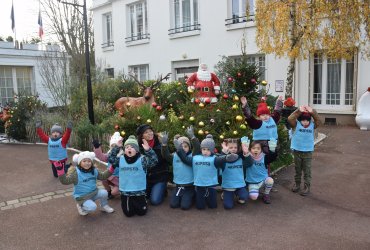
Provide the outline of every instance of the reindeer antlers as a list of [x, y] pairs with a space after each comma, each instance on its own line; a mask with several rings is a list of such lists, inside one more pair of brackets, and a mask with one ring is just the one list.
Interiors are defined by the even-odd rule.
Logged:
[[172, 73], [166, 73], [168, 74], [164, 77], [162, 77], [162, 73], [157, 79], [157, 81], [155, 81], [155, 82], [151, 84], [150, 88], [153, 89], [157, 87], [163, 80], [168, 80], [171, 74]]
[[144, 84], [138, 80], [134, 73], [132, 73], [131, 72], [130, 77], [133, 78], [136, 83], [143, 89], [145, 89], [146, 88]]

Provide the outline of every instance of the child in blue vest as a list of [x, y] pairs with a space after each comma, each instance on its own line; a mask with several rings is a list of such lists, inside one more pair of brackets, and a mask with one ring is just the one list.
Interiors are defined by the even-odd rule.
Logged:
[[243, 152], [251, 152], [246, 154], [247, 157], [251, 158], [252, 164], [247, 167], [246, 174], [246, 183], [248, 184], [249, 198], [256, 201], [259, 195], [259, 190], [263, 187], [263, 199], [264, 203], [269, 204], [271, 203], [270, 196], [269, 194], [272, 188], [274, 181], [268, 174], [267, 165], [274, 161], [277, 157], [277, 153], [275, 151], [277, 144], [276, 140], [271, 138], [268, 142], [268, 145], [270, 150], [268, 154], [262, 153], [262, 144], [258, 141], [254, 141], [248, 146], [249, 142], [243, 143], [242, 142]]
[[77, 203], [77, 208], [80, 215], [86, 215], [96, 210], [97, 208], [95, 201], [98, 200], [100, 201], [100, 210], [111, 214], [115, 210], [108, 205], [108, 194], [106, 190], [97, 188], [97, 180], [104, 180], [108, 178], [112, 174], [113, 170], [107, 170], [103, 172], [99, 170], [93, 165], [93, 161], [96, 155], [93, 152], [85, 151], [78, 154], [78, 156], [74, 156], [75, 160], [77, 157], [77, 166], [70, 169], [66, 175], [62, 166], [56, 167], [57, 173], [59, 177], [60, 182], [65, 185], [74, 184], [73, 196]]
[[[288, 121], [293, 130], [292, 138], [291, 143], [291, 148], [293, 151], [295, 166], [295, 183], [291, 190], [294, 192], [299, 192], [303, 196], [308, 195], [310, 191], [311, 181], [311, 168], [312, 156], [314, 149], [314, 129], [316, 129], [319, 124], [319, 118], [317, 112], [308, 106], [302, 106], [295, 111], [288, 117]], [[304, 175], [304, 187], [301, 192], [300, 185], [301, 183], [302, 171]]]
[[[234, 197], [236, 196], [238, 199], [238, 203], [244, 204], [248, 198], [248, 192], [246, 189], [245, 177], [246, 167], [252, 164], [250, 157], [246, 158], [243, 156], [243, 152], [239, 152], [238, 141], [237, 139], [228, 139], [222, 143], [222, 153], [226, 155], [231, 153], [236, 154], [239, 156], [237, 160], [233, 162], [228, 162], [222, 169], [222, 178], [223, 198], [224, 209], [230, 209], [234, 207]], [[248, 150], [244, 153], [247, 154]]]
[[[96, 158], [102, 161], [107, 164], [107, 168], [109, 168], [111, 164], [108, 163], [108, 157], [110, 152], [113, 148], [117, 146], [121, 148], [121, 149], [117, 156], [123, 155], [123, 153], [124, 153], [122, 148], [123, 144], [123, 138], [121, 137], [119, 132], [115, 132], [111, 137], [109, 143], [110, 149], [107, 153], [103, 153], [102, 150], [101, 143], [96, 139], [93, 140], [94, 153], [96, 154]], [[120, 193], [119, 190], [119, 168], [116, 168], [112, 176], [111, 176], [106, 180], [102, 181], [103, 186], [107, 190], [108, 194], [108, 199], [112, 199], [113, 198]]]
[[218, 173], [217, 168], [221, 168], [228, 162], [235, 162], [238, 158], [238, 154], [230, 154], [222, 156], [214, 156], [215, 144], [212, 135], [208, 134], [205, 139], [201, 143], [201, 152], [196, 152], [191, 156], [186, 154], [181, 145], [180, 141], [177, 139], [173, 140], [179, 157], [180, 157], [181, 161], [193, 168], [194, 180], [194, 184], [196, 191], [196, 207], [199, 209], [205, 209], [207, 204], [209, 208], [217, 208], [217, 194], [215, 188], [218, 184]]
[[121, 148], [117, 147], [113, 148], [109, 157], [108, 158], [108, 162], [112, 164], [112, 168], [119, 168], [119, 189], [121, 193], [121, 206], [124, 214], [128, 217], [134, 216], [135, 214], [141, 216], [147, 214], [146, 188], [147, 184], [146, 177], [147, 169], [155, 166], [158, 162], [157, 156], [153, 149], [149, 146], [148, 142], [144, 139], [142, 145], [145, 155], [140, 154], [138, 141], [133, 134], [124, 142], [124, 155], [117, 156]]
[[40, 138], [43, 142], [48, 144], [48, 157], [51, 164], [52, 169], [54, 177], [58, 177], [57, 170], [56, 172], [56, 167], [62, 167], [67, 172], [69, 165], [65, 163], [68, 161], [67, 149], [67, 144], [69, 140], [71, 134], [72, 128], [72, 122], [68, 120], [66, 132], [63, 134], [62, 128], [58, 123], [54, 124], [51, 128], [51, 132], [50, 137], [44, 133], [41, 127], [43, 122], [37, 120], [36, 125], [36, 131]]
[[283, 105], [282, 98], [283, 97], [279, 96], [276, 101], [275, 107], [274, 108], [274, 112], [271, 114], [267, 104], [264, 99], [258, 104], [257, 113], [258, 120], [252, 115], [251, 110], [245, 97], [241, 97], [242, 108], [248, 125], [253, 131], [253, 141], [258, 141], [261, 143], [263, 152], [267, 155], [269, 151], [268, 144], [268, 140], [273, 139], [278, 140], [278, 134], [277, 125], [280, 119], [280, 115]]
[[[180, 208], [184, 210], [190, 209], [193, 202], [194, 195], [195, 195], [193, 170], [191, 166], [187, 165], [181, 160], [176, 152], [171, 154], [168, 147], [168, 133], [163, 131], [162, 136], [162, 156], [167, 162], [172, 163], [173, 169], [173, 181], [176, 185], [176, 188], [172, 191], [170, 205], [171, 208]], [[193, 152], [200, 152], [200, 142], [194, 135], [193, 127], [191, 125], [186, 132], [189, 137], [179, 136], [175, 136], [174, 140], [178, 140], [187, 156], [192, 156], [191, 147], [189, 138], [191, 138], [192, 143], [193, 147]]]

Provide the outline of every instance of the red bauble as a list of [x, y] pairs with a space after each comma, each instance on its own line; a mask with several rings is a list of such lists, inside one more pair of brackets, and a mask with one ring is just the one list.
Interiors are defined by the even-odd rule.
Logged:
[[232, 76], [231, 78], [230, 76], [228, 79], [229, 82], [232, 82], [233, 80]]
[[155, 102], [154, 101], [151, 105], [153, 106], [151, 107], [155, 107], [153, 108], [157, 107], [157, 103]]
[[196, 98], [195, 101], [196, 104], [199, 104], [200, 103], [200, 99]]
[[210, 98], [206, 98], [205, 101], [206, 104], [209, 104], [211, 102]]
[[119, 125], [115, 124], [117, 125], [114, 126], [115, 130], [119, 130], [120, 129]]
[[156, 109], [157, 111], [161, 111], [162, 109], [162, 107], [161, 106], [157, 106]]
[[251, 81], [251, 83], [255, 84], [256, 83], [256, 79], [252, 78]]
[[228, 99], [229, 95], [228, 97], [228, 94], [225, 93], [223, 96], [224, 99]]
[[238, 77], [241, 77], [242, 75], [239, 71], [237, 74]]

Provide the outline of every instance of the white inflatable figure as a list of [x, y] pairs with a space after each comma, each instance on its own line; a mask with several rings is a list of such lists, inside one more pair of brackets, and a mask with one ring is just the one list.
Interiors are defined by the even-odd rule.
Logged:
[[361, 130], [370, 130], [370, 86], [365, 93], [360, 97], [358, 104], [358, 111], [355, 120], [356, 120], [356, 124], [360, 127]]

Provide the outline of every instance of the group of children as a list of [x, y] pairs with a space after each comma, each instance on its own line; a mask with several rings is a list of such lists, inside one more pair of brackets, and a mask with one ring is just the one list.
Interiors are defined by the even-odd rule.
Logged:
[[[215, 187], [221, 184], [224, 209], [230, 209], [234, 207], [235, 200], [242, 205], [249, 199], [256, 201], [262, 189], [262, 200], [267, 204], [271, 203], [270, 194], [274, 181], [269, 174], [269, 164], [277, 158], [277, 142], [278, 138], [277, 125], [280, 119], [280, 113], [283, 105], [281, 96], [278, 98], [272, 114], [264, 101], [259, 104], [257, 110], [257, 119], [253, 116], [246, 98], [242, 97], [241, 102], [244, 115], [248, 124], [253, 130], [252, 142], [245, 136], [239, 139], [227, 139], [222, 144], [222, 150], [221, 154], [215, 154], [215, 143], [210, 133], [201, 142], [196, 138], [192, 127], [187, 128], [186, 133], [188, 137], [176, 135], [173, 140], [176, 152], [170, 153], [168, 145], [169, 137], [168, 132], [163, 132], [160, 140], [150, 125], [144, 124], [138, 127], [136, 133], [138, 139], [132, 134], [123, 144], [123, 139], [118, 132], [114, 133], [110, 140], [110, 149], [105, 155], [102, 151], [99, 141], [93, 140], [94, 152], [85, 151], [75, 155], [73, 160], [75, 165], [67, 170], [66, 162], [67, 158], [66, 145], [72, 129], [72, 124], [68, 123], [66, 133], [63, 134], [60, 126], [56, 124], [51, 128], [51, 138], [44, 134], [41, 128], [41, 122], [36, 122], [37, 132], [43, 141], [48, 142], [48, 151], [54, 175], [58, 177], [62, 184], [74, 184], [73, 196], [76, 201], [79, 214], [84, 216], [97, 209], [96, 200], [100, 201], [100, 210], [111, 214], [115, 210], [108, 205], [108, 200], [120, 194], [122, 211], [128, 217], [135, 215], [145, 215], [147, 211], [147, 198], [152, 205], [160, 205], [167, 193], [167, 184], [169, 173], [168, 164], [173, 166], [173, 181], [177, 187], [171, 193], [170, 207], [175, 208], [189, 209], [195, 201], [195, 206], [200, 209], [217, 207], [217, 193]], [[302, 106], [289, 116], [288, 121], [294, 131], [291, 142], [295, 164], [295, 183], [291, 190], [306, 196], [310, 191], [312, 153], [314, 149], [314, 130], [319, 122], [317, 114], [310, 106]], [[102, 171], [95, 167], [93, 163], [95, 157], [108, 164], [107, 170]], [[102, 180], [105, 189], [97, 188], [96, 180]], [[304, 185], [301, 191], [301, 183], [302, 171], [304, 175]], [[222, 178], [222, 184], [218, 179], [221, 172]]]

